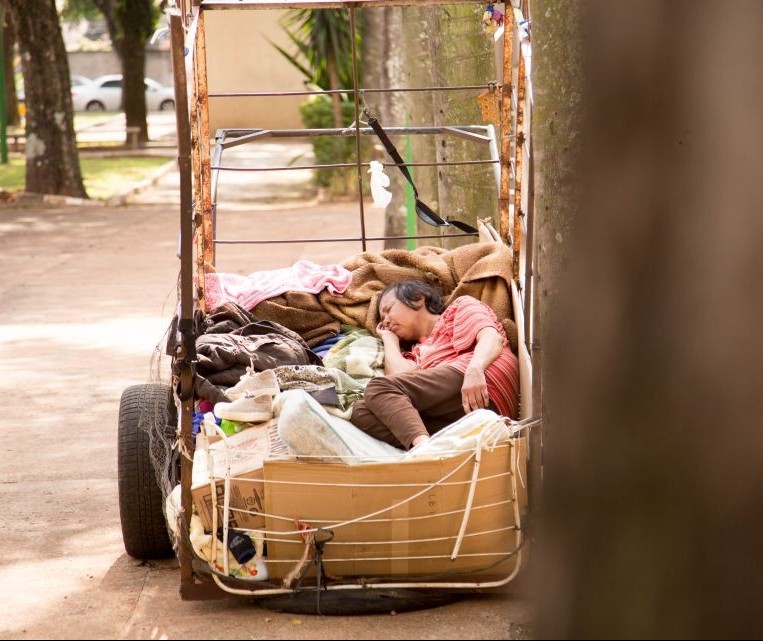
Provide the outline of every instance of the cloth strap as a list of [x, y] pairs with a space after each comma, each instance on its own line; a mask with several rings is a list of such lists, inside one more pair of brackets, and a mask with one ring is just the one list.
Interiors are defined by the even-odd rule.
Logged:
[[381, 126], [376, 118], [366, 114], [368, 124], [373, 130], [385, 148], [387, 152], [412, 187], [416, 203], [416, 211], [419, 218], [428, 224], [435, 226], [448, 226], [452, 225], [465, 232], [471, 234], [478, 234], [477, 229], [470, 225], [459, 220], [451, 219], [444, 220], [427, 205], [420, 200], [418, 196], [418, 192], [408, 168], [402, 157]]

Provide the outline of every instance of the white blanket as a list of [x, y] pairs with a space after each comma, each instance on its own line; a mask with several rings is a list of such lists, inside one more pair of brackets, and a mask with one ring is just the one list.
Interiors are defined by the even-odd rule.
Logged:
[[436, 433], [430, 440], [413, 448], [407, 452], [373, 438], [346, 420], [330, 414], [304, 390], [287, 390], [277, 397], [274, 407], [278, 422], [278, 434], [295, 455], [324, 458], [330, 461], [350, 464], [447, 457], [483, 446], [491, 447], [498, 442], [509, 438], [511, 431], [502, 417], [489, 410], [481, 409], [473, 412]]

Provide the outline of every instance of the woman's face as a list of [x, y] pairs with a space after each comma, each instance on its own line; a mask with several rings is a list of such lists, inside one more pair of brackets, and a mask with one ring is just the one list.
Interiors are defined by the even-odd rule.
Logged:
[[422, 300], [422, 307], [418, 310], [411, 309], [398, 299], [393, 292], [387, 292], [381, 299], [379, 306], [380, 326], [392, 332], [405, 341], [418, 341], [421, 337], [420, 327], [425, 308]]

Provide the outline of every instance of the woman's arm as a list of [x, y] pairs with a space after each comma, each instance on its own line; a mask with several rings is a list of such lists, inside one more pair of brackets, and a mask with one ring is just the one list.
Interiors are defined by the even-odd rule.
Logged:
[[464, 381], [462, 387], [462, 400], [464, 412], [468, 413], [474, 410], [487, 407], [490, 400], [488, 394], [485, 372], [487, 368], [501, 353], [503, 349], [503, 339], [497, 330], [492, 327], [484, 327], [477, 335], [477, 340], [471, 360], [464, 373]]
[[377, 327], [377, 333], [383, 342], [384, 350], [384, 369], [385, 375], [395, 374], [416, 369], [416, 364], [412, 361], [405, 358], [402, 354], [399, 341], [399, 337], [391, 331], [382, 327], [380, 323]]

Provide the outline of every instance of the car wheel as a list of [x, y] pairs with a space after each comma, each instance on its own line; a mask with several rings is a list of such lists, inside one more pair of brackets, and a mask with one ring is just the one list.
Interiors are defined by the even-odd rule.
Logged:
[[86, 111], [91, 112], [98, 112], [105, 111], [105, 105], [99, 101], [95, 100], [96, 101], [91, 101], [87, 103], [86, 107]]
[[173, 100], [165, 100], [161, 102], [160, 106], [160, 110], [163, 111], [167, 111], [174, 110], [175, 106], [175, 104]]
[[[151, 457], [166, 460], [171, 454], [171, 434], [176, 429], [177, 415], [171, 389], [168, 385], [156, 384], [132, 385], [125, 389], [120, 400], [118, 430], [118, 485], [120, 517], [125, 550], [131, 556], [138, 559], [164, 558], [171, 555], [173, 550], [163, 510], [164, 496]], [[167, 479], [171, 485], [175, 479]], [[170, 474], [174, 466], [170, 464]]]

